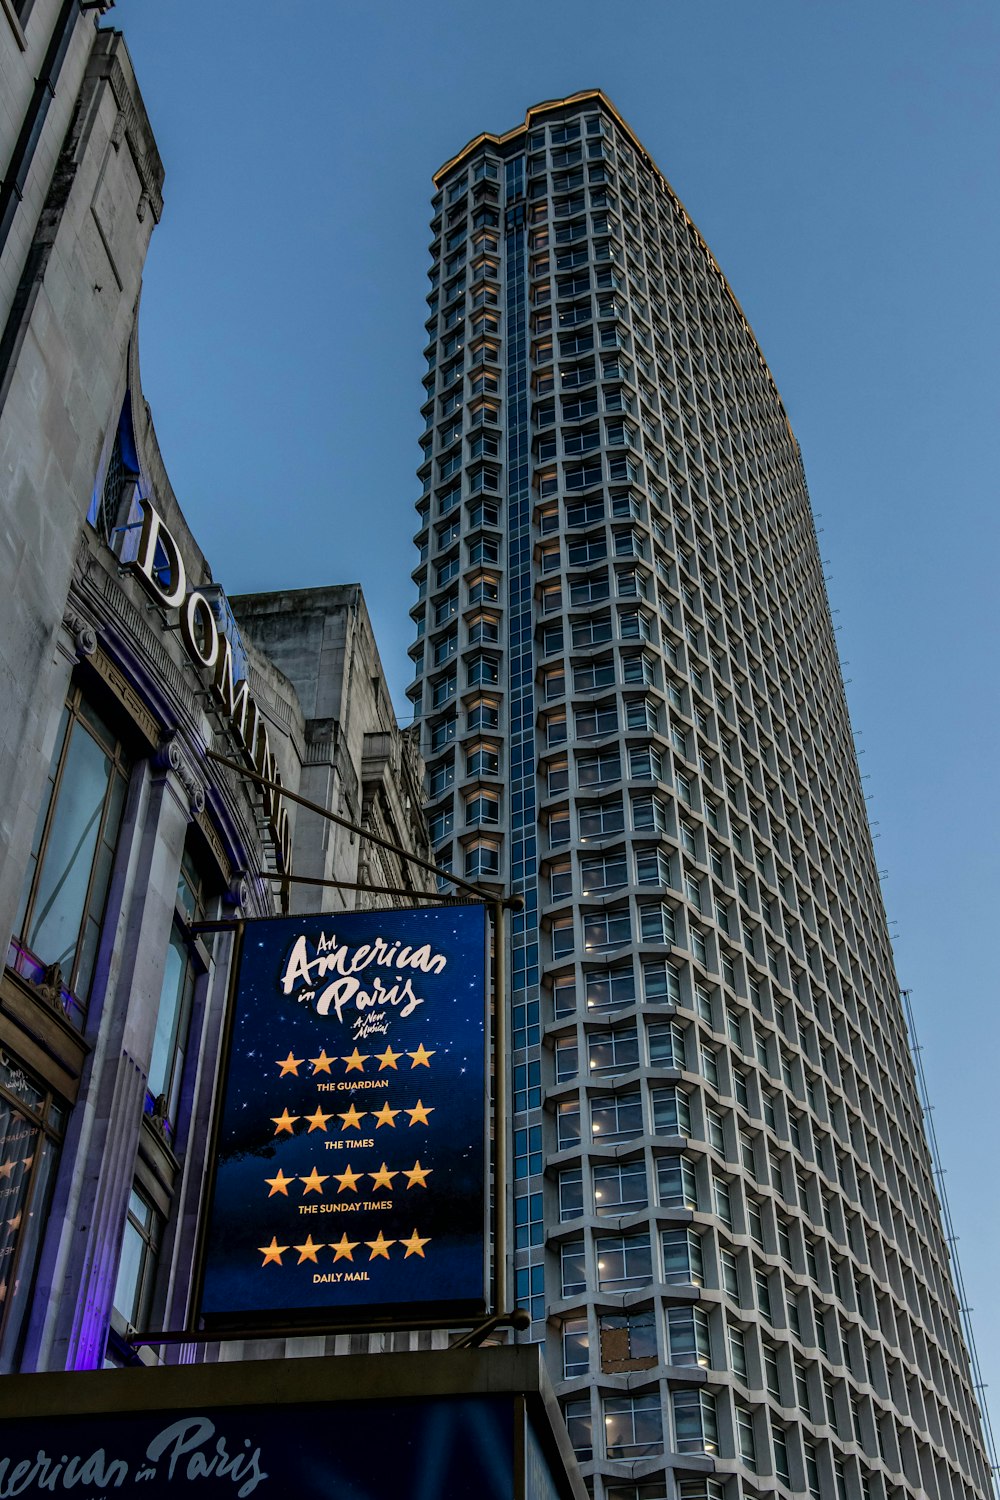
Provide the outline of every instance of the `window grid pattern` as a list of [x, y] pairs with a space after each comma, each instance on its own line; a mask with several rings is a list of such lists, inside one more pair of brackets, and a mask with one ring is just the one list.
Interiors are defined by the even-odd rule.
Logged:
[[[524, 158], [518, 155], [504, 165], [505, 210], [504, 265], [506, 279], [507, 377], [506, 437], [507, 441], [508, 683], [510, 887], [524, 898], [524, 909], [511, 915], [511, 996], [515, 1066], [531, 1067], [540, 1063], [540, 1031], [538, 1017], [538, 917], [535, 774], [531, 536], [531, 505], [527, 384], [526, 233], [523, 220]], [[517, 1267], [541, 1266], [542, 1233], [516, 1244]], [[537, 1199], [541, 1203], [538, 1180], [529, 1178], [515, 1183], [515, 1219]], [[529, 1301], [529, 1312], [539, 1310]]]
[[[450, 577], [429, 592], [435, 521], [465, 500], [476, 480], [435, 480], [457, 414], [473, 422], [489, 392], [480, 364], [441, 371], [436, 340], [455, 324], [456, 296], [489, 296], [473, 268], [496, 259], [497, 297], [506, 311], [509, 794], [528, 770], [514, 755], [514, 692], [534, 722], [537, 907], [514, 943], [539, 935], [541, 1051], [514, 1055], [540, 1060], [543, 1107], [520, 1118], [530, 1168], [541, 1165], [546, 1254], [524, 1278], [534, 1318], [546, 1315], [546, 1351], [597, 1499], [633, 1492], [627, 1466], [647, 1441], [653, 1392], [671, 1465], [642, 1483], [659, 1496], [870, 1495], [879, 1500], [981, 1498], [992, 1493], [926, 1147], [801, 459], [773, 382], [737, 304], [673, 192], [608, 105], [596, 94], [539, 110], [501, 143], [486, 137], [448, 167], [435, 208], [428, 387], [414, 691], [433, 777], [448, 721], [466, 731], [422, 643], [450, 626]], [[524, 162], [520, 258], [499, 255], [471, 216], [484, 161]], [[652, 1348], [640, 1385], [623, 1403], [599, 1308], [623, 1291], [648, 1303]], [[539, 670], [533, 690], [513, 664], [533, 635], [512, 580], [529, 536]], [[668, 1313], [693, 1302], [702, 1318], [671, 1339]], [[728, 1472], [707, 1480], [704, 1460], [718, 1455]], [[516, 837], [510, 806], [500, 833]]]

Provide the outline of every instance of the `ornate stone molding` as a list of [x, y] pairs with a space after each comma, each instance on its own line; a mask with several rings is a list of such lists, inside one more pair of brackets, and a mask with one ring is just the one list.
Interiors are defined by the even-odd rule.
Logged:
[[162, 214], [163, 202], [162, 195], [163, 167], [147, 121], [141, 117], [120, 60], [117, 56], [112, 55], [107, 75], [124, 123], [124, 132], [136, 163], [144, 191], [141, 199], [139, 217], [143, 218], [147, 202], [151, 206], [155, 221], [158, 222]]
[[206, 798], [205, 787], [185, 756], [180, 744], [174, 734], [164, 738], [152, 758], [152, 764], [156, 769], [167, 772], [173, 772], [187, 794], [192, 817], [199, 815], [204, 811]]
[[245, 911], [249, 908], [251, 897], [251, 887], [245, 872], [234, 872], [233, 876], [227, 889], [223, 894], [223, 901], [226, 906]]
[[98, 643], [96, 630], [92, 624], [81, 615], [70, 608], [65, 612], [63, 622], [65, 627], [73, 637], [77, 655], [81, 660], [92, 656], [96, 653]]

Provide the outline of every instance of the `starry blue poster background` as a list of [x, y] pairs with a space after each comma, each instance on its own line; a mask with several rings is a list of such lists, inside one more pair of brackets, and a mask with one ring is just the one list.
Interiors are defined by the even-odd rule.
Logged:
[[320, 1322], [410, 1308], [416, 1313], [476, 1313], [486, 1304], [486, 911], [472, 905], [248, 921], [244, 932], [217, 1128], [215, 1174], [206, 1226], [201, 1312], [208, 1320], [270, 1323], [289, 1318]]

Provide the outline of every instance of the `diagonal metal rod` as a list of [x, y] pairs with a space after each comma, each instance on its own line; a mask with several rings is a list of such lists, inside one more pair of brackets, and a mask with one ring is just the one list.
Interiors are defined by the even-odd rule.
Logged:
[[277, 881], [283, 884], [300, 884], [354, 891], [377, 895], [386, 895], [412, 898], [424, 901], [431, 900], [446, 903], [460, 901], [459, 897], [437, 893], [417, 891], [410, 888], [387, 887], [327, 878], [312, 877], [282, 872], [259, 869], [247, 872], [255, 878]]

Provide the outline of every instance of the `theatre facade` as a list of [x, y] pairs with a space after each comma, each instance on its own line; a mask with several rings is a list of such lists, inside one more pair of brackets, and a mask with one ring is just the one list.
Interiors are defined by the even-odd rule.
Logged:
[[[0, 1371], [82, 1370], [135, 1362], [134, 1330], [185, 1327], [237, 919], [385, 904], [369, 887], [426, 890], [426, 876], [395, 854], [325, 821], [210, 757], [210, 751], [287, 787], [405, 850], [426, 855], [419, 754], [392, 711], [363, 597], [357, 585], [229, 598], [201, 552], [169, 482], [140, 383], [136, 331], [143, 258], [162, 207], [163, 171], [123, 40], [78, 7], [42, 1], [0, 9], [0, 61], [12, 86], [13, 115], [0, 123], [3, 178], [19, 191], [0, 205], [0, 461], [3, 546], [0, 550], [0, 936], [6, 957], [0, 989]], [[286, 880], [287, 875], [345, 883], [344, 889]], [[48, 79], [47, 108], [40, 108], [36, 79]]]

